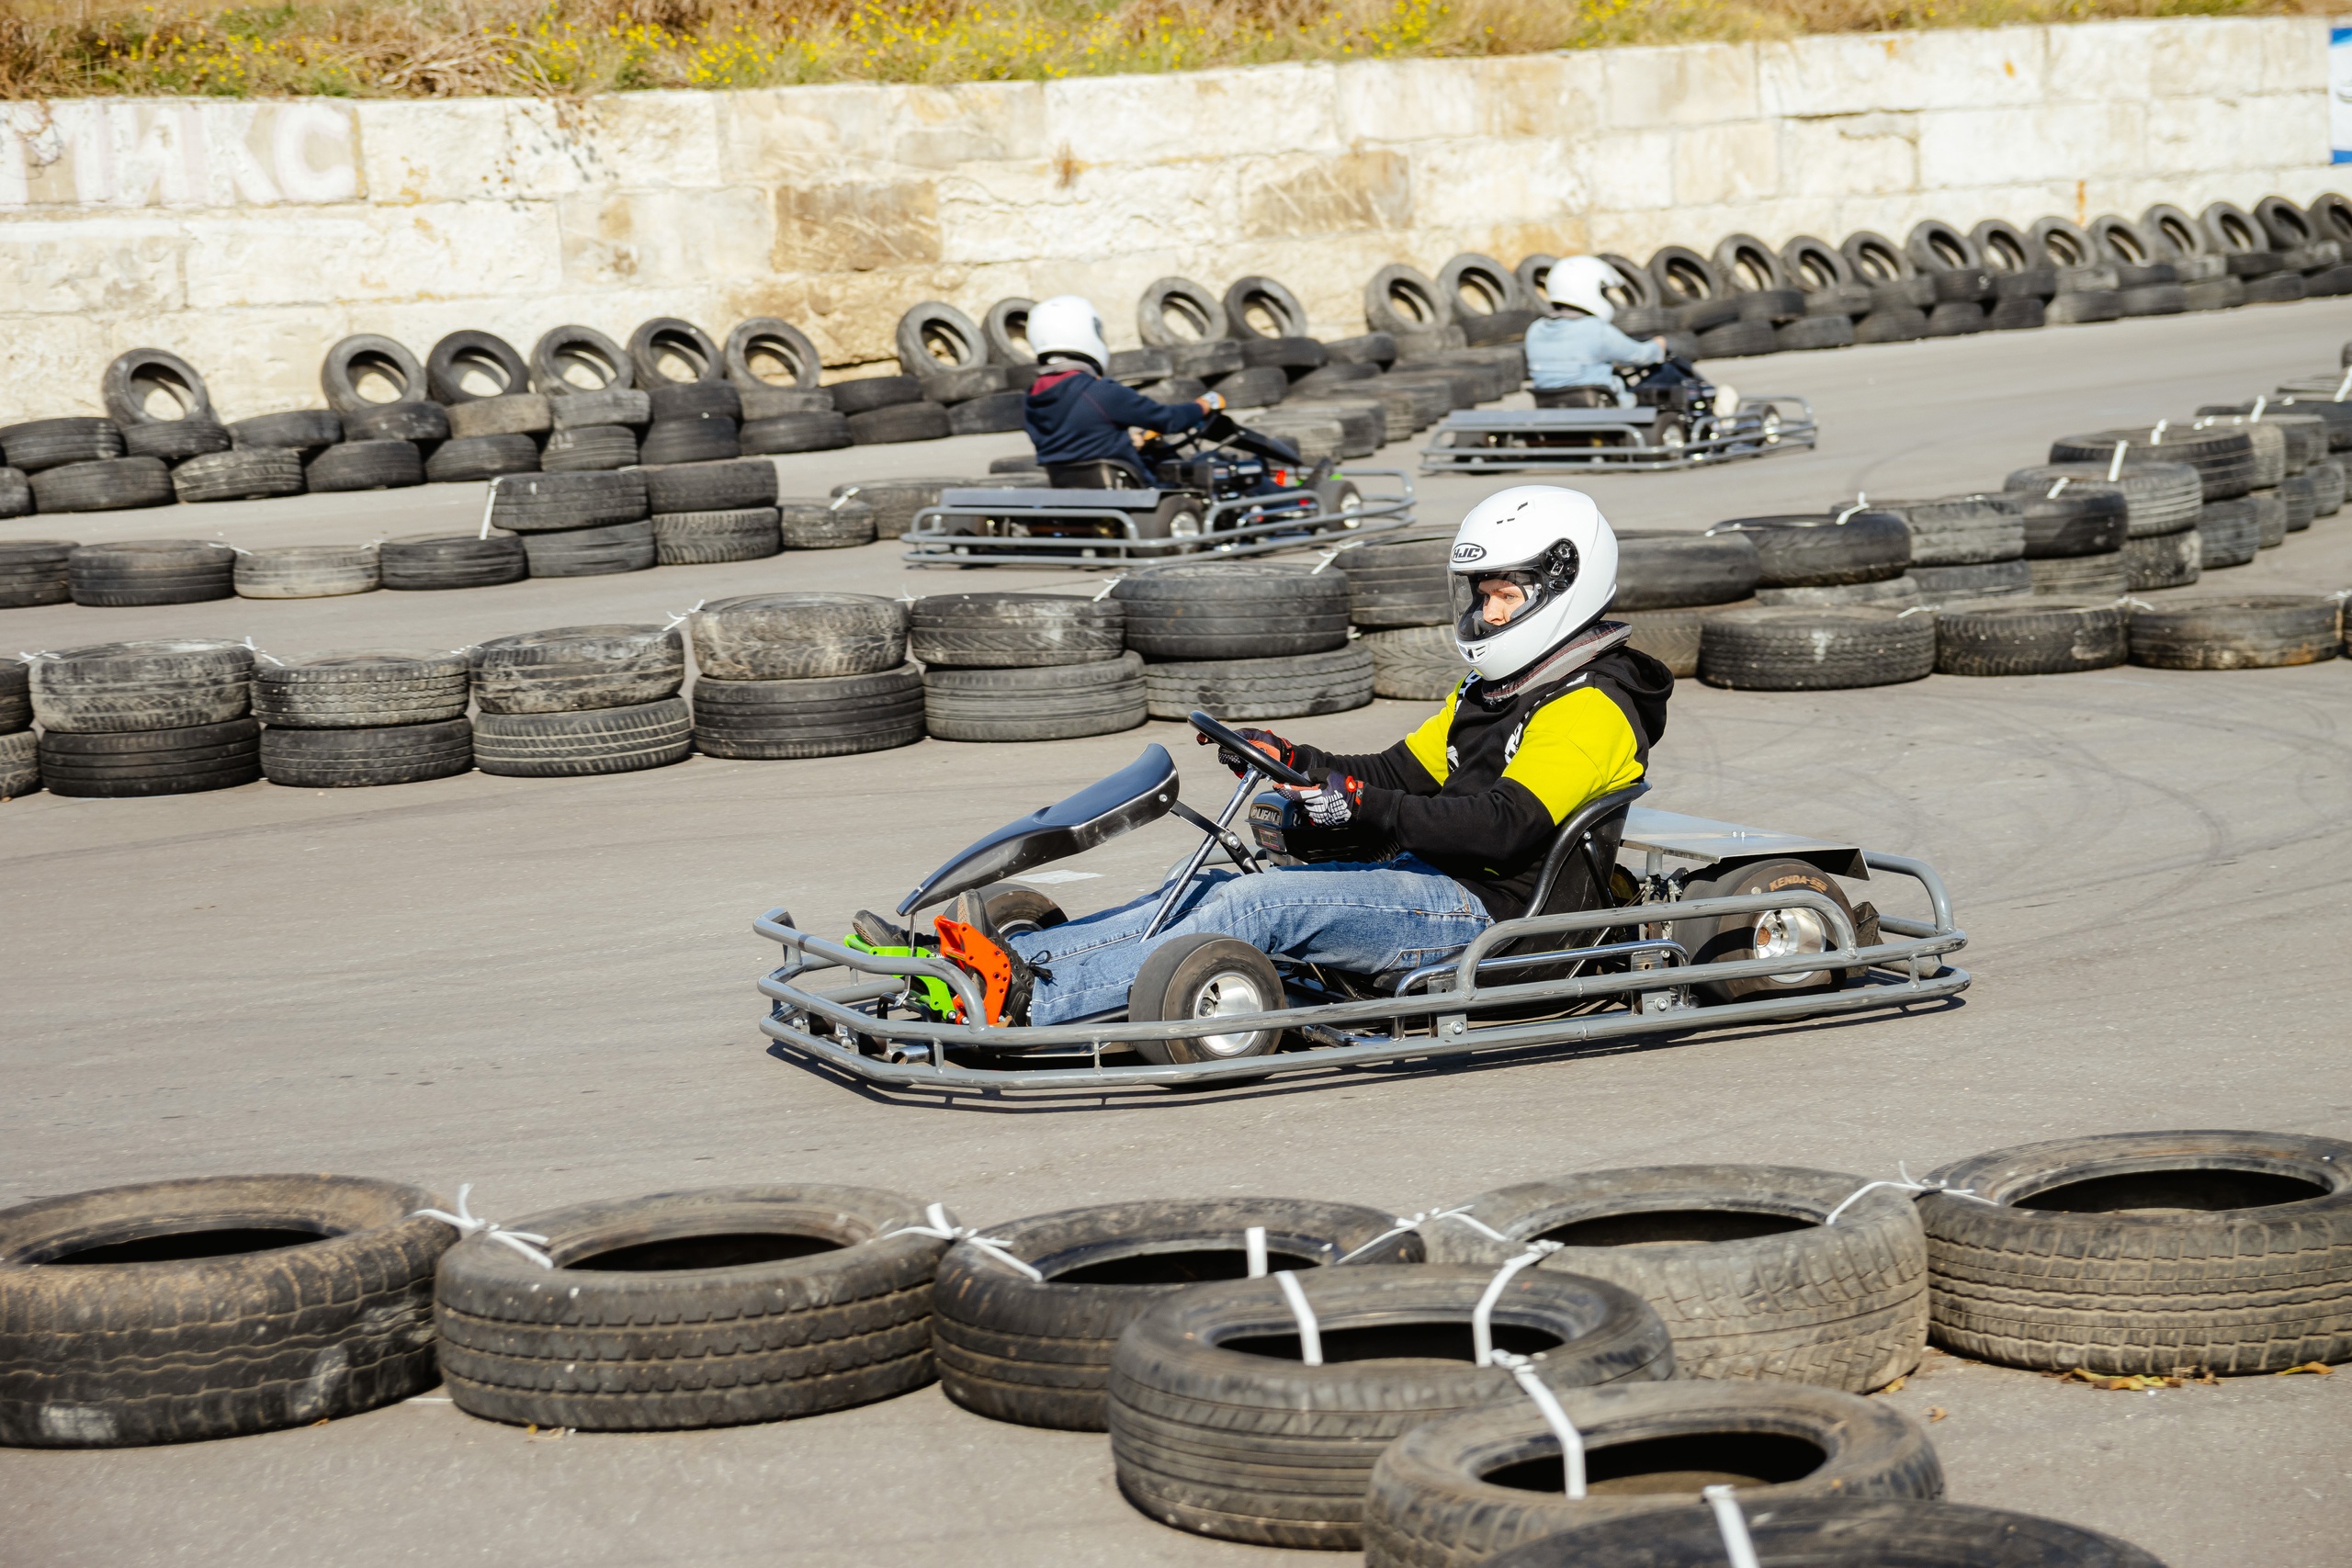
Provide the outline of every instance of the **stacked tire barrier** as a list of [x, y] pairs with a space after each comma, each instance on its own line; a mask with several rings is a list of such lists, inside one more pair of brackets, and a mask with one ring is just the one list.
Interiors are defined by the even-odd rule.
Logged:
[[160, 639], [96, 645], [34, 656], [26, 662], [27, 695], [41, 732], [37, 745], [39, 783], [59, 795], [115, 798], [200, 792], [250, 783], [260, 777], [260, 725], [250, 716], [253, 651], [243, 645], [215, 641]]
[[1119, 601], [1040, 593], [982, 593], [925, 596], [910, 606], [910, 654], [923, 666], [924, 728], [935, 739], [971, 741], [1033, 741], [1111, 733], [1137, 727], [1148, 719], [1143, 657], [1125, 649], [1125, 608]]
[[1618, 592], [1610, 615], [1633, 626], [1632, 647], [1659, 659], [1679, 678], [1698, 674], [1704, 624], [1714, 615], [1754, 606], [1762, 568], [1754, 541], [1738, 532], [1694, 536], [1631, 529], [1619, 532]]
[[1374, 655], [1350, 639], [1350, 580], [1336, 565], [1321, 570], [1250, 560], [1191, 562], [1149, 569], [1121, 579], [1110, 592], [1125, 609], [1126, 648], [1142, 657], [1148, 712], [1155, 717], [1182, 719], [1196, 707], [1230, 721], [1268, 719], [1346, 711], [1373, 701]]
[[908, 615], [902, 603], [869, 595], [788, 592], [748, 595], [716, 601], [688, 616], [697, 669], [693, 702], [694, 742], [707, 755], [732, 759], [779, 760], [856, 753], [912, 744], [925, 734], [922, 672], [908, 660]]
[[264, 725], [260, 746], [261, 774], [273, 784], [312, 788], [390, 785], [445, 777], [469, 771], [474, 764], [472, 727], [467, 716], [471, 682], [469, 660], [461, 652], [426, 656], [390, 652], [328, 654], [286, 663], [265, 657], [254, 666], [253, 713]]
[[785, 548], [775, 466], [765, 460], [713, 462], [640, 469], [646, 494], [654, 564], [703, 564], [762, 558], [780, 553]]
[[483, 773], [524, 777], [570, 777], [638, 771], [682, 761], [693, 749], [692, 724], [686, 702], [678, 695], [684, 678], [684, 643], [676, 629], [648, 626], [611, 625], [560, 628], [492, 639], [470, 650], [472, 691], [480, 711], [471, 727], [474, 764]]
[[519, 539], [532, 578], [602, 575], [650, 569], [657, 561], [654, 526], [649, 522], [648, 469], [611, 472], [533, 473], [492, 479], [489, 515], [492, 527]]
[[1450, 533], [1354, 544], [1334, 562], [1334, 570], [1344, 569], [1348, 581], [1351, 624], [1357, 629], [1358, 644], [1373, 659], [1374, 696], [1420, 701], [1441, 700], [1461, 682], [1464, 673], [1453, 629], [1452, 581], [1449, 570]]

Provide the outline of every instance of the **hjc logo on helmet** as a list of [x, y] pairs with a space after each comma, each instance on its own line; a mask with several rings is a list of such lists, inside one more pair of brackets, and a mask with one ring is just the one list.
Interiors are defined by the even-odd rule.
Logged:
[[1467, 564], [1484, 558], [1487, 550], [1482, 546], [1475, 543], [1464, 542], [1455, 545], [1452, 551], [1452, 561], [1455, 564]]

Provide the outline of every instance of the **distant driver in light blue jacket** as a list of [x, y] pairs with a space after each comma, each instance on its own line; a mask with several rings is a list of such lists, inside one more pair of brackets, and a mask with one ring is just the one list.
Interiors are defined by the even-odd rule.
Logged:
[[1615, 308], [1603, 290], [1625, 286], [1614, 267], [1594, 256], [1576, 256], [1561, 259], [1549, 270], [1544, 289], [1555, 313], [1529, 326], [1525, 334], [1525, 359], [1538, 406], [1630, 406], [1634, 400], [1613, 372], [1616, 366], [1646, 367], [1661, 364], [1667, 354], [1663, 337], [1638, 342], [1611, 325]]

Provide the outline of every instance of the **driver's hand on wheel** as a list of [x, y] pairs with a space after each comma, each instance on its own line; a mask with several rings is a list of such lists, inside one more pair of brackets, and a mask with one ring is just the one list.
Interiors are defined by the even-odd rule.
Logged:
[[[1270, 731], [1245, 728], [1238, 732], [1256, 749], [1287, 766], [1297, 767], [1295, 749], [1291, 742]], [[1248, 765], [1240, 755], [1230, 749], [1220, 745], [1217, 758], [1238, 777], [1244, 775]], [[1207, 735], [1195, 732], [1196, 743], [1202, 745], [1216, 744]]]
[[1332, 771], [1322, 786], [1306, 790], [1293, 789], [1309, 817], [1317, 825], [1328, 827], [1341, 826], [1351, 822], [1363, 803], [1363, 784], [1359, 779]]
[[1223, 411], [1227, 405], [1221, 394], [1211, 390], [1195, 400], [1199, 406], [1205, 412], [1214, 413]]

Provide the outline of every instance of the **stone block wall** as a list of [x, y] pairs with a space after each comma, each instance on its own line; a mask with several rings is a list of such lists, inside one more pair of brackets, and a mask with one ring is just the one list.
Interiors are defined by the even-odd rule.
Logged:
[[1150, 279], [1176, 273], [1216, 286], [1253, 272], [1287, 282], [1326, 336], [1362, 331], [1362, 282], [1394, 259], [1432, 269], [1455, 252], [1648, 252], [1747, 230], [1770, 241], [1997, 216], [2018, 220], [2284, 194], [2302, 201], [2339, 183], [2329, 168], [2324, 19], [2292, 18], [2125, 22], [1590, 51], [1474, 61], [1383, 62], [950, 87], [840, 85], [724, 93], [641, 93], [583, 101], [74, 100], [0, 107], [0, 421], [96, 410], [98, 371], [125, 347], [168, 346], [204, 370], [227, 417], [317, 404], [320, 356], [346, 333], [386, 333], [422, 353], [447, 330], [487, 328], [525, 349], [548, 326], [580, 321], [621, 337], [649, 315], [684, 315], [719, 334], [746, 315], [780, 315], [803, 326], [839, 368], [884, 367], [899, 311], [934, 297], [978, 313], [1000, 297], [1083, 291], [1102, 306], [1116, 344], [1134, 342], [1133, 300]]

